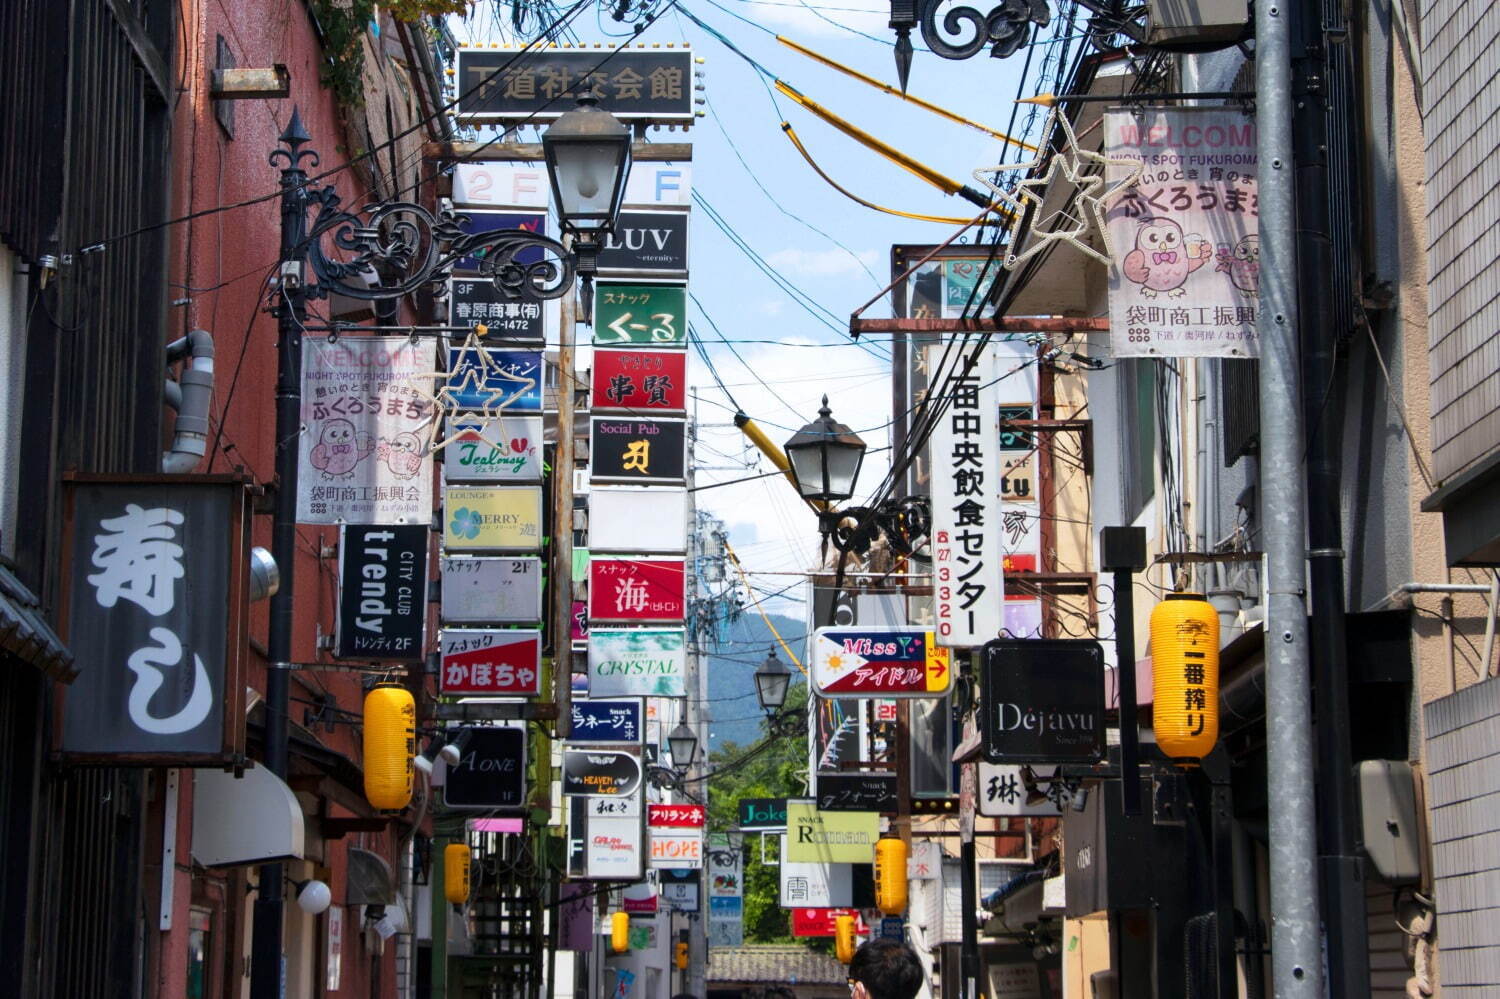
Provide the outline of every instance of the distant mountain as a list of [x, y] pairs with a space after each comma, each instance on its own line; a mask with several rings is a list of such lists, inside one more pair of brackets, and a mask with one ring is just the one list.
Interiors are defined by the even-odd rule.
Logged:
[[[732, 741], [742, 745], [752, 742], [758, 737], [762, 715], [757, 697], [753, 675], [773, 645], [784, 662], [787, 657], [761, 615], [753, 609], [747, 609], [740, 620], [729, 627], [727, 639], [708, 660], [708, 674], [710, 723], [710, 749], [717, 749], [723, 742]], [[769, 615], [776, 629], [798, 657], [804, 657], [806, 622], [774, 613]]]

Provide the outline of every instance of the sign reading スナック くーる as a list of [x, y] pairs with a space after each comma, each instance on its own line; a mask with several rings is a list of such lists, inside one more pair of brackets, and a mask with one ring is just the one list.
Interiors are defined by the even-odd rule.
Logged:
[[483, 420], [466, 420], [462, 417], [449, 418], [449, 444], [442, 450], [445, 482], [533, 482], [542, 478], [542, 416], [518, 416]]
[[594, 290], [594, 342], [596, 346], [657, 346], [684, 347], [687, 340], [686, 288], [682, 285], [599, 282]]
[[706, 811], [703, 805], [655, 804], [648, 804], [648, 826], [652, 828], [670, 829], [674, 828], [689, 829], [703, 829], [706, 822]]
[[465, 728], [469, 735], [458, 764], [447, 766], [443, 798], [448, 807], [520, 810], [524, 807], [526, 796], [526, 732], [521, 728], [484, 726]]
[[589, 620], [595, 631], [600, 623], [656, 623], [681, 622], [685, 615], [685, 562], [681, 559], [636, 558], [593, 558], [589, 567]]
[[821, 863], [873, 863], [875, 845], [879, 837], [879, 814], [874, 812], [823, 812], [817, 809], [816, 802], [789, 800], [787, 807], [786, 860]]
[[591, 420], [590, 481], [647, 484], [670, 484], [684, 481], [686, 466], [686, 422], [680, 419], [622, 417], [596, 417]]
[[577, 95], [589, 94], [597, 99], [599, 107], [625, 122], [691, 122], [695, 117], [692, 49], [684, 46], [672, 49], [624, 48], [612, 53], [575, 49], [462, 48], [458, 50], [458, 117], [462, 120], [493, 121], [549, 121], [575, 107]]
[[429, 371], [432, 363], [426, 352], [405, 338], [340, 336], [334, 344], [321, 337], [303, 338], [297, 522], [319, 524], [348, 522], [369, 524], [428, 523], [431, 513], [432, 459], [424, 444], [434, 412], [431, 401], [418, 393], [419, 375]]
[[632, 628], [628, 629], [594, 628], [590, 635], [588, 653], [589, 666], [588, 689], [591, 697], [620, 696], [674, 697], [685, 696], [685, 629]]
[[542, 608], [542, 574], [540, 558], [533, 557], [460, 557], [439, 559], [442, 586], [441, 617], [445, 624], [525, 624], [540, 621]]
[[[995, 350], [978, 346], [979, 357], [960, 359], [942, 400], [946, 402], [930, 438], [934, 631], [938, 644], [950, 648], [973, 648], [998, 635], [1002, 624], [1003, 566], [1000, 538], [1001, 460], [998, 429], [999, 407]], [[940, 347], [927, 348], [929, 364], [941, 363]]]
[[986, 691], [982, 729], [985, 758], [994, 763], [1062, 763], [1095, 762], [1105, 757], [1105, 685], [1103, 652], [1098, 643], [1090, 640], [1035, 639], [993, 641], [985, 645], [981, 673], [982, 688]]
[[1109, 280], [1111, 348], [1115, 356], [1258, 356], [1259, 260], [1256, 118], [1249, 113], [1219, 108], [1137, 108], [1104, 115], [1104, 150], [1113, 161], [1105, 170], [1109, 184], [1128, 176], [1134, 161], [1145, 165], [1138, 182], [1115, 200], [1105, 216], [1114, 258]]
[[600, 275], [622, 277], [639, 277], [686, 280], [688, 271], [689, 212], [670, 211], [621, 211], [614, 228], [606, 237], [598, 257], [598, 267]]
[[641, 785], [642, 770], [639, 758], [625, 752], [589, 749], [565, 749], [563, 755], [562, 788], [564, 794], [618, 798], [633, 795]]
[[537, 696], [540, 691], [540, 668], [541, 634], [536, 630], [493, 630], [444, 628], [441, 641], [440, 690], [445, 694], [483, 694], [526, 697]]
[[447, 485], [444, 490], [444, 548], [449, 552], [465, 551], [536, 552], [541, 546], [542, 489], [534, 486], [469, 486]]
[[940, 696], [948, 691], [952, 681], [949, 651], [936, 645], [933, 632], [910, 628], [817, 628], [813, 640], [813, 681], [816, 691], [824, 697], [917, 697]]
[[579, 743], [620, 743], [641, 744], [644, 734], [643, 704], [639, 699], [585, 700], [574, 698], [571, 702], [572, 723], [570, 740]]
[[243, 728], [242, 650], [246, 642], [248, 514], [242, 482], [153, 476], [151, 482], [70, 480], [64, 484], [71, 533], [66, 626], [78, 676], [65, 692], [61, 751], [68, 756], [111, 759], [127, 753], [124, 765], [187, 765], [228, 761], [242, 747], [225, 716]]
[[595, 352], [591, 378], [593, 411], [617, 410], [641, 413], [661, 413], [680, 412], [685, 408], [686, 392], [686, 353], [682, 351], [658, 350], [626, 350], [597, 348]]
[[338, 658], [378, 661], [412, 661], [424, 658], [427, 609], [428, 526], [424, 525], [345, 525], [340, 529], [339, 592], [334, 654]]

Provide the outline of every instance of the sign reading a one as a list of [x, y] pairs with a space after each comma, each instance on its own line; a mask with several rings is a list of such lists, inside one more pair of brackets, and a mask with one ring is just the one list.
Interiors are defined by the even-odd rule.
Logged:
[[784, 829], [787, 823], [787, 800], [783, 798], [756, 798], [754, 799], [739, 799], [738, 804], [738, 825], [741, 830]]
[[61, 750], [66, 754], [95, 758], [131, 754], [125, 764], [180, 765], [224, 762], [242, 750], [244, 682], [240, 667], [246, 636], [248, 526], [243, 483], [226, 478], [152, 476], [150, 482], [70, 480], [65, 487], [71, 542], [67, 628], [79, 675], [65, 692]]
[[1098, 643], [1089, 639], [996, 640], [985, 644], [981, 680], [985, 696], [983, 734], [985, 758], [994, 763], [1059, 763], [1098, 762], [1105, 755], [1105, 686], [1103, 653]]
[[444, 623], [463, 624], [534, 624], [542, 618], [542, 575], [540, 558], [534, 557], [461, 557], [440, 559], [442, 593], [441, 616]]
[[815, 630], [813, 648], [813, 680], [817, 692], [825, 697], [933, 697], [945, 695], [952, 683], [949, 650], [938, 646], [933, 632], [907, 627], [867, 627], [863, 628], [823, 628]]
[[450, 417], [449, 422], [449, 444], [442, 450], [445, 482], [530, 482], [542, 479], [542, 416], [506, 416], [489, 420], [467, 421], [462, 417]]
[[624, 350], [599, 348], [595, 350], [591, 380], [592, 410], [619, 410], [644, 413], [667, 413], [684, 411], [686, 401], [686, 352], [669, 350]]
[[489, 630], [444, 628], [441, 641], [440, 691], [445, 694], [460, 694], [532, 697], [540, 694], [540, 669], [541, 633], [537, 630]]
[[524, 808], [526, 797], [526, 734], [524, 729], [512, 727], [486, 727], [467, 727], [469, 737], [459, 764], [447, 766], [444, 791], [445, 801], [450, 808], [518, 809]]
[[589, 622], [597, 634], [599, 624], [607, 622], [641, 623], [662, 622], [681, 622], [685, 615], [685, 586], [684, 563], [683, 559], [652, 559], [596, 558], [591, 560], [589, 570]]
[[874, 848], [879, 836], [879, 814], [874, 812], [820, 812], [813, 801], [787, 801], [786, 860], [822, 863], [872, 863], [874, 856]]
[[686, 289], [683, 285], [613, 283], [600, 281], [594, 288], [594, 343], [598, 346], [612, 345], [647, 346], [685, 346], [687, 341]]
[[414, 661], [424, 658], [427, 603], [428, 529], [427, 525], [345, 525], [341, 526], [339, 590], [334, 656], [340, 658], [379, 661]]
[[686, 462], [686, 422], [680, 419], [654, 419], [619, 417], [596, 417], [591, 420], [591, 482], [678, 483], [684, 481]]
[[572, 725], [570, 739], [580, 743], [641, 743], [644, 734], [642, 702], [636, 699], [606, 700], [583, 700], [574, 698], [571, 702]]
[[449, 485], [444, 489], [444, 548], [449, 551], [485, 551], [534, 552], [540, 550], [542, 521], [542, 491], [540, 487], [461, 486]]
[[897, 776], [893, 773], [819, 773], [816, 778], [816, 803], [819, 811], [844, 811], [863, 812], [868, 811], [886, 813], [898, 811]]
[[646, 628], [616, 629], [596, 628], [591, 631], [588, 647], [588, 690], [591, 697], [614, 696], [678, 697], [685, 696], [685, 671], [686, 657], [684, 629], [650, 629]]
[[598, 257], [598, 268], [601, 275], [687, 278], [688, 269], [689, 213], [682, 211], [621, 211], [613, 231], [608, 235]]
[[692, 804], [649, 804], [648, 809], [648, 826], [652, 828], [669, 828], [702, 829], [706, 822], [706, 810], [704, 806]]
[[461, 48], [458, 53], [459, 104], [456, 115], [462, 120], [547, 122], [574, 108], [577, 96], [587, 91], [597, 98], [600, 108], [627, 122], [690, 122], [694, 120], [692, 51], [686, 46], [673, 49], [624, 48], [614, 53], [576, 49], [539, 48], [534, 50]]
[[565, 749], [562, 776], [563, 793], [570, 795], [621, 797], [632, 795], [641, 786], [642, 770], [638, 757], [624, 752], [586, 749]]
[[452, 411], [479, 411], [488, 414], [541, 413], [543, 406], [543, 363], [541, 351], [450, 347], [447, 352], [447, 379], [440, 391], [446, 409]]

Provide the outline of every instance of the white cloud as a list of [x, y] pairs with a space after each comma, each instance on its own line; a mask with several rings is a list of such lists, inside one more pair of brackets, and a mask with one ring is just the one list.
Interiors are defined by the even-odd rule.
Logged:
[[867, 268], [873, 271], [879, 258], [876, 250], [864, 250], [851, 253], [836, 247], [824, 250], [806, 250], [795, 248], [787, 248], [773, 252], [765, 259], [774, 268], [783, 273], [795, 283], [799, 277], [833, 277], [856, 276], [868, 279]]

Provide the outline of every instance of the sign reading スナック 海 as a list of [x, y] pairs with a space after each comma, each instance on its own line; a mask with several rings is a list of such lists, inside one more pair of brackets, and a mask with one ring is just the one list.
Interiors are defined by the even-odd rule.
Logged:
[[622, 417], [596, 417], [591, 420], [590, 481], [645, 484], [671, 484], [684, 482], [686, 466], [686, 422], [680, 419]]
[[543, 428], [541, 416], [509, 416], [488, 420], [465, 420], [462, 416], [449, 418], [449, 444], [442, 450], [445, 482], [533, 482], [542, 478], [542, 442]]
[[536, 630], [495, 630], [444, 628], [441, 641], [440, 691], [445, 694], [484, 694], [525, 697], [539, 696], [540, 687], [541, 632]]
[[244, 683], [241, 656], [246, 644], [248, 517], [243, 483], [223, 477], [151, 476], [148, 481], [75, 479], [64, 483], [71, 547], [65, 625], [79, 674], [63, 695], [62, 751], [67, 757], [108, 760], [118, 765], [207, 765], [228, 761], [243, 750]]
[[689, 212], [670, 211], [621, 211], [614, 229], [606, 237], [598, 258], [599, 273], [606, 276], [675, 279], [686, 280], [688, 271]]
[[687, 804], [654, 804], [648, 804], [648, 826], [652, 828], [671, 829], [675, 828], [688, 829], [703, 829], [706, 822], [706, 811], [703, 805]]
[[599, 107], [625, 122], [691, 123], [695, 119], [693, 58], [689, 46], [670, 49], [624, 48], [610, 54], [597, 50], [545, 48], [530, 50], [478, 48], [458, 49], [458, 118], [468, 121], [550, 121], [575, 108], [578, 95], [589, 94], [597, 99]]
[[684, 285], [653, 284], [631, 284], [600, 281], [594, 288], [594, 342], [596, 346], [656, 346], [683, 347], [687, 341], [686, 289]]
[[525, 624], [540, 621], [542, 609], [542, 571], [539, 557], [457, 557], [440, 559], [441, 591], [441, 618], [445, 624]]
[[447, 765], [443, 799], [448, 807], [519, 810], [524, 807], [526, 798], [526, 734], [523, 728], [485, 726], [464, 728], [469, 734], [459, 764]]
[[1062, 763], [1095, 762], [1105, 757], [1105, 685], [1103, 653], [1099, 643], [1090, 640], [1035, 639], [1031, 640], [998, 640], [985, 644], [981, 672], [982, 689], [986, 691], [982, 729], [985, 758], [994, 763]]
[[658, 350], [625, 350], [597, 348], [595, 352], [591, 378], [593, 411], [617, 410], [641, 413], [667, 413], [684, 411], [686, 396], [686, 353], [682, 351]]
[[1135, 161], [1145, 166], [1136, 183], [1113, 202], [1105, 217], [1114, 259], [1109, 278], [1111, 348], [1115, 356], [1258, 357], [1259, 261], [1256, 118], [1235, 108], [1135, 108], [1104, 115], [1104, 150], [1112, 161], [1106, 168], [1107, 184], [1128, 176]]
[[564, 794], [618, 798], [633, 795], [641, 785], [642, 770], [639, 758], [624, 752], [604, 750], [569, 748], [563, 752], [562, 788]]
[[575, 698], [571, 702], [572, 723], [570, 740], [579, 743], [621, 743], [640, 744], [644, 736], [644, 722], [642, 702], [638, 699], [586, 700]]
[[950, 689], [952, 679], [948, 649], [939, 647], [932, 632], [911, 628], [817, 628], [813, 640], [813, 681], [816, 692], [825, 697], [940, 697]]
[[427, 609], [428, 526], [424, 525], [345, 525], [340, 529], [339, 588], [334, 657], [375, 661], [414, 661], [424, 658]]
[[684, 629], [632, 628], [626, 629], [596, 628], [591, 631], [588, 647], [588, 689], [591, 697], [614, 696], [679, 697], [685, 695], [686, 646]]
[[593, 558], [589, 566], [589, 622], [594, 628], [603, 623], [679, 623], [685, 618], [685, 564], [682, 559], [660, 558]]

